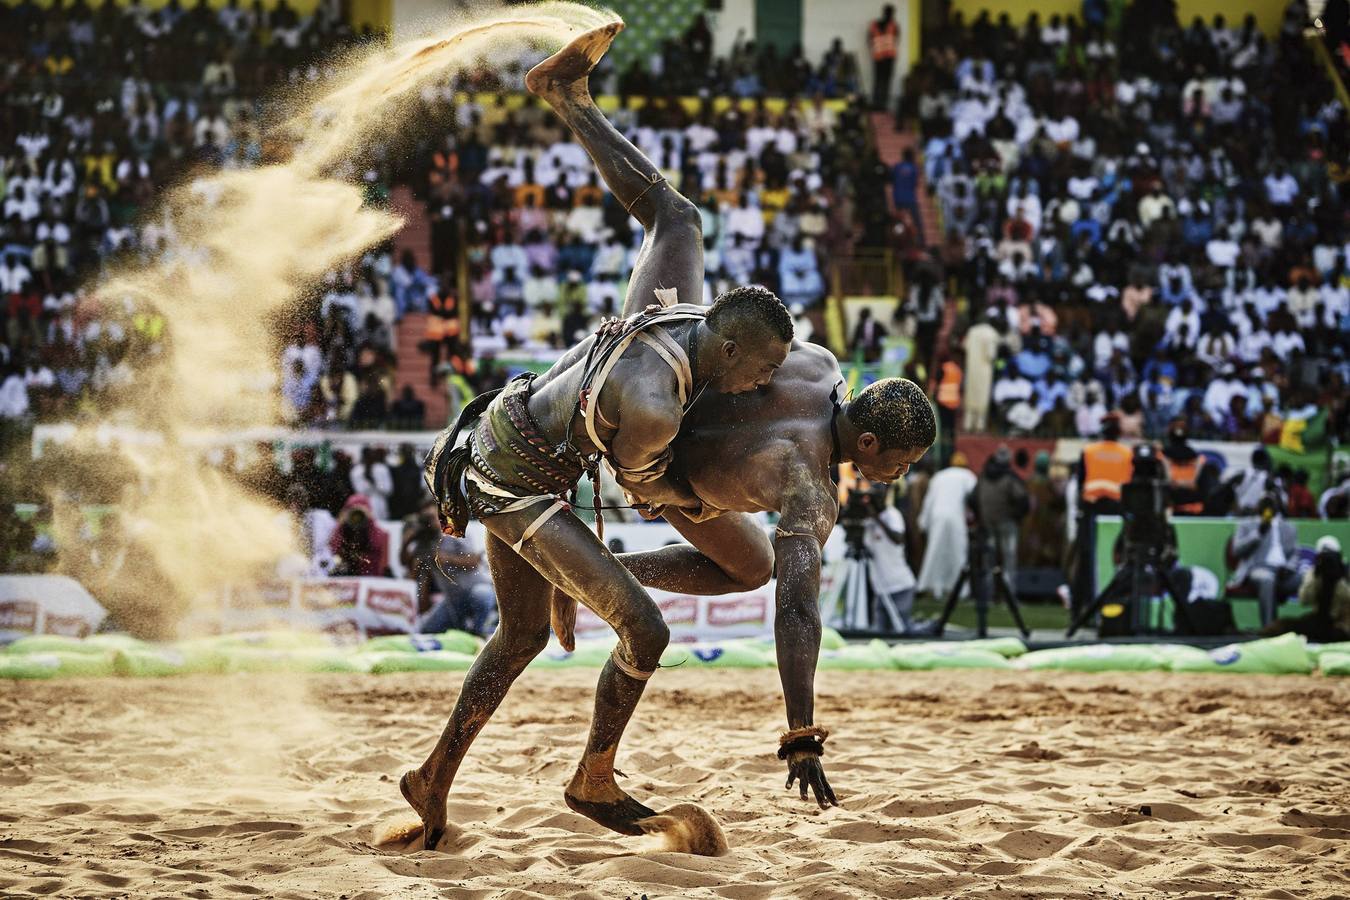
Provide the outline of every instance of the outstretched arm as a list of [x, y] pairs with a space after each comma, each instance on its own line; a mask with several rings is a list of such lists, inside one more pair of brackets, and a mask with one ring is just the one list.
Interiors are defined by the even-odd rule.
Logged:
[[[821, 643], [821, 624], [818, 601], [820, 578], [821, 548], [831, 532], [838, 507], [826, 477], [811, 474], [809, 467], [798, 465], [786, 491], [775, 546], [778, 578], [776, 602], [775, 633], [778, 667], [784, 694], [789, 731], [795, 731], [814, 725], [814, 676]], [[788, 786], [799, 779], [801, 797], [806, 800], [808, 784], [821, 808], [837, 802], [820, 763], [820, 754], [810, 749], [787, 753]]]

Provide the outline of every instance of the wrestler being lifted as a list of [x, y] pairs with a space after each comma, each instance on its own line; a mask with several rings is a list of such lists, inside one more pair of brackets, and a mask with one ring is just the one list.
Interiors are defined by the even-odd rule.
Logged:
[[[822, 637], [818, 602], [822, 548], [838, 518], [838, 492], [831, 473], [840, 462], [851, 462], [871, 482], [889, 482], [903, 476], [926, 452], [936, 438], [936, 419], [926, 394], [908, 379], [884, 379], [869, 386], [855, 399], [847, 402], [837, 359], [827, 349], [797, 343], [767, 388], [734, 396], [710, 396], [685, 418], [666, 477], [700, 499], [696, 505], [672, 504], [662, 510], [667, 521], [691, 543], [619, 556], [643, 585], [679, 593], [714, 594], [755, 589], [767, 582], [776, 565], [778, 579], [774, 628], [778, 668], [785, 699], [788, 728], [781, 736], [777, 755], [787, 763], [789, 789], [797, 780], [803, 801], [809, 788], [821, 807], [837, 803], [821, 763], [827, 731], [814, 720], [814, 675]], [[774, 511], [780, 516], [772, 544], [749, 512]]]
[[579, 37], [527, 74], [527, 87], [553, 106], [591, 156], [611, 192], [641, 223], [646, 235], [630, 281], [626, 307], [643, 311], [606, 325], [563, 356], [546, 374], [516, 378], [502, 391], [469, 403], [455, 427], [440, 435], [427, 461], [427, 482], [440, 503], [444, 528], [458, 533], [471, 513], [488, 529], [487, 555], [499, 602], [500, 626], [476, 658], [437, 745], [421, 767], [402, 776], [401, 791], [423, 820], [426, 847], [434, 850], [446, 828], [446, 802], [455, 774], [470, 745], [528, 662], [545, 647], [550, 631], [550, 597], [554, 589], [586, 598], [588, 605], [616, 631], [620, 642], [600, 675], [588, 743], [564, 797], [571, 809], [623, 834], [642, 834], [639, 822], [655, 813], [625, 793], [615, 782], [614, 765], [619, 740], [670, 636], [657, 607], [638, 582], [570, 509], [563, 496], [603, 458], [614, 468], [619, 483], [656, 503], [693, 507], [699, 501], [666, 477], [671, 443], [689, 406], [719, 394], [746, 392], [765, 385], [789, 354], [792, 320], [780, 301], [764, 288], [733, 288], [708, 308], [680, 303], [701, 298], [703, 279], [702, 237], [697, 209], [662, 179], [655, 165], [612, 128], [590, 98], [587, 76], [623, 25], [618, 22]]

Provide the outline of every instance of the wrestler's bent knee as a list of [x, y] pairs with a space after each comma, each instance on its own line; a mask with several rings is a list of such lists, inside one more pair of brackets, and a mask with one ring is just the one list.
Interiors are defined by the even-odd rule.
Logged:
[[622, 638], [625, 654], [637, 669], [644, 671], [652, 671], [657, 668], [661, 655], [669, 644], [670, 636], [669, 628], [659, 616], [653, 618], [647, 617], [636, 623], [631, 629], [626, 629]]
[[501, 641], [503, 649], [514, 657], [532, 659], [545, 649], [549, 641], [550, 629], [547, 623], [541, 627], [519, 628], [511, 628], [502, 623], [499, 627], [496, 639]]
[[658, 209], [656, 215], [656, 227], [663, 231], [685, 230], [702, 239], [702, 220], [698, 208], [690, 201], [671, 186], [664, 201]]

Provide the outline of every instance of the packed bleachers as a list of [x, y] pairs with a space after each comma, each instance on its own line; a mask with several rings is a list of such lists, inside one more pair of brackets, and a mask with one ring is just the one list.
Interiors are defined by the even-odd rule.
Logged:
[[[160, 190], [185, 172], [200, 168], [258, 166], [271, 150], [263, 132], [264, 96], [279, 86], [321, 79], [330, 54], [376, 37], [368, 31], [356, 32], [322, 6], [303, 16], [283, 0], [267, 8], [232, 1], [217, 10], [202, 1], [185, 8], [175, 0], [153, 11], [140, 2], [89, 4], [82, 0], [43, 7], [26, 0], [16, 5], [0, 4], [0, 196], [4, 200], [0, 226], [0, 332], [0, 419], [61, 419], [78, 415], [106, 392], [130, 389], [137, 365], [165, 339], [164, 321], [155, 313], [94, 296], [88, 287], [104, 266], [159, 255], [172, 239], [173, 222], [149, 215]], [[348, 351], [343, 372], [360, 372], [354, 347], [389, 350], [367, 318], [356, 319], [346, 335], [324, 334], [327, 359]], [[382, 260], [374, 253], [352, 272], [334, 276], [333, 303], [368, 300], [360, 288], [374, 284]], [[286, 396], [300, 406], [308, 406], [293, 382]]]
[[1107, 412], [1120, 412], [1126, 436], [1158, 438], [1178, 418], [1195, 438], [1276, 441], [1287, 424], [1318, 419], [1343, 441], [1350, 432], [1347, 398], [1350, 299], [1345, 202], [1349, 131], [1329, 79], [1303, 41], [1308, 12], [1299, 0], [1290, 5], [1280, 34], [1270, 41], [1247, 20], [1178, 23], [1173, 3], [1145, 0], [1128, 5], [1121, 21], [1108, 21], [1105, 3], [1084, 3], [1084, 20], [1029, 17], [1023, 26], [981, 15], [969, 23], [955, 15], [908, 77], [900, 114], [920, 124], [924, 157], [896, 168], [897, 208], [919, 163], [940, 207], [946, 232], [932, 254], [912, 266], [914, 293], [896, 317], [912, 316], [930, 290], [946, 301], [967, 300], [948, 344], [917, 351], [931, 365], [950, 358], [965, 370], [960, 429], [1040, 436], [1096, 435]]

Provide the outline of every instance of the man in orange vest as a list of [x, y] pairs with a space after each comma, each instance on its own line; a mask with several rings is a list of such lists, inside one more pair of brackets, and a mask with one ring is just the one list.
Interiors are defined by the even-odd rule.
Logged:
[[1206, 458], [1189, 445], [1184, 420], [1178, 419], [1172, 422], [1162, 448], [1161, 458], [1169, 483], [1169, 495], [1175, 515], [1199, 516], [1204, 512], [1204, 502], [1215, 479], [1215, 467], [1208, 464]]
[[881, 18], [870, 23], [868, 33], [868, 42], [874, 68], [873, 93], [873, 109], [884, 110], [888, 107], [891, 86], [898, 52], [899, 30], [898, 25], [894, 19], [894, 7], [888, 3], [883, 9]]
[[1100, 515], [1119, 515], [1122, 511], [1121, 503], [1122, 487], [1133, 476], [1133, 456], [1131, 448], [1120, 442], [1121, 423], [1119, 414], [1113, 412], [1103, 417], [1101, 439], [1084, 447], [1078, 470], [1080, 504], [1076, 542], [1076, 570], [1073, 580], [1073, 607], [1075, 613], [1093, 600], [1096, 551], [1095, 518]]
[[1102, 419], [1102, 439], [1084, 447], [1079, 472], [1080, 494], [1084, 510], [1094, 515], [1120, 514], [1122, 485], [1131, 479], [1133, 472], [1133, 457], [1131, 449], [1120, 441], [1121, 423], [1119, 413], [1110, 413]]
[[953, 359], [948, 359], [941, 365], [941, 374], [936, 396], [941, 432], [945, 440], [954, 441], [957, 418], [961, 405], [961, 390], [963, 374], [959, 365]]

